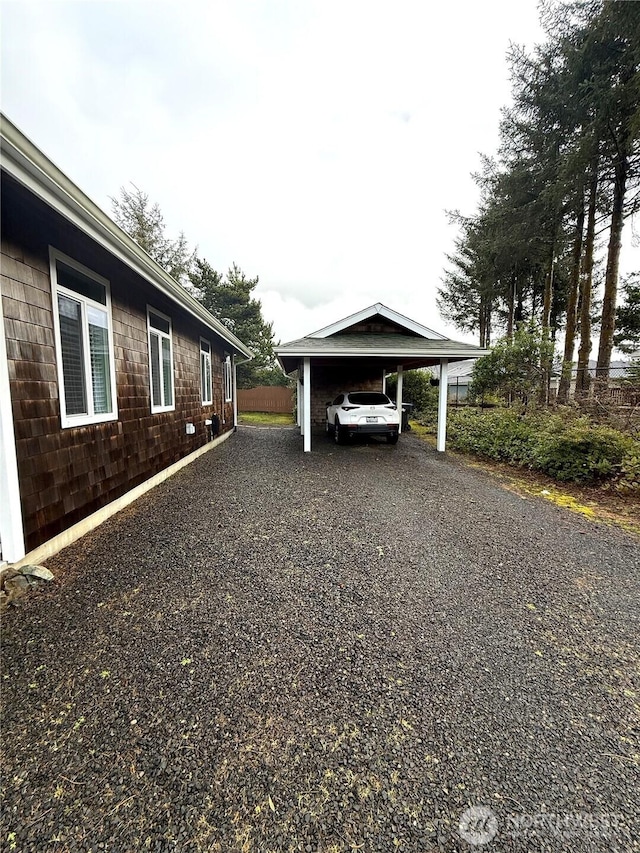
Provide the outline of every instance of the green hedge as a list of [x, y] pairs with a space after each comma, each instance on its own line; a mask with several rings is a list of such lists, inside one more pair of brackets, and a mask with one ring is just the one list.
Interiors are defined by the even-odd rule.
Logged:
[[497, 409], [481, 412], [470, 409], [451, 411], [448, 420], [448, 443], [454, 449], [472, 453], [541, 471], [560, 481], [586, 483], [615, 478], [621, 489], [640, 489], [640, 442], [612, 428], [593, 423], [589, 418], [545, 412], [529, 413], [525, 414], [512, 409]]

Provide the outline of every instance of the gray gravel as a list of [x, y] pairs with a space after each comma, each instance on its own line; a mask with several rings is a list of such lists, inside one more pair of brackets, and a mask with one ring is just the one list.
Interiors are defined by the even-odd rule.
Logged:
[[[239, 433], [48, 563], [56, 582], [22, 599], [3, 619], [3, 849], [22, 851], [313, 851], [319, 853], [416, 851], [640, 851], [638, 614], [640, 551], [637, 539], [537, 500], [515, 496], [480, 472], [438, 454], [410, 435], [394, 447], [379, 442], [338, 448], [319, 435], [312, 454], [303, 454], [296, 430], [240, 428]], [[473, 812], [460, 828], [463, 811], [482, 806], [492, 811]]]

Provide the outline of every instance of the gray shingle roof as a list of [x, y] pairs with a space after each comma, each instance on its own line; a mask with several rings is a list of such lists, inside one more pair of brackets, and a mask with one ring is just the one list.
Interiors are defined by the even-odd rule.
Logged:
[[457, 361], [486, 355], [487, 351], [476, 346], [447, 339], [428, 339], [423, 336], [372, 332], [368, 333], [335, 334], [325, 338], [306, 337], [277, 346], [276, 353], [285, 372], [290, 373], [299, 367], [299, 359], [306, 357], [313, 359], [377, 359], [385, 369], [394, 370], [398, 364], [404, 364], [407, 369], [428, 366], [438, 363], [441, 358]]
[[280, 345], [276, 348], [276, 352], [284, 356], [293, 355], [371, 355], [407, 355], [411, 356], [430, 355], [441, 357], [452, 355], [468, 358], [476, 354], [483, 355], [485, 351], [476, 346], [447, 339], [428, 339], [412, 335], [364, 333], [357, 334], [334, 335], [327, 338], [318, 338], [306, 337]]

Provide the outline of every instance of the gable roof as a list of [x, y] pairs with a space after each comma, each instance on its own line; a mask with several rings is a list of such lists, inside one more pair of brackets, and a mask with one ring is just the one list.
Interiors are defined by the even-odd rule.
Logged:
[[444, 336], [412, 320], [380, 303], [373, 305], [319, 330], [307, 336], [307, 338], [326, 338], [339, 333], [352, 326], [378, 316], [383, 318], [398, 326], [402, 327], [421, 337], [438, 340], [445, 340]]
[[3, 170], [51, 208], [73, 224], [188, 313], [196, 318], [222, 339], [232, 351], [250, 359], [253, 355], [252, 351], [216, 318], [194, 297], [172, 277], [79, 188], [4, 115], [0, 112], [0, 146]]
[[[296, 354], [313, 356], [322, 355], [335, 357], [348, 356], [399, 357], [404, 355], [413, 358], [420, 357], [435, 358], [460, 357], [461, 349], [468, 353], [465, 358], [473, 357], [479, 348], [444, 338], [432, 340], [399, 334], [380, 334], [370, 333], [337, 335], [324, 339], [308, 337], [293, 341], [277, 347], [277, 353], [289, 356]], [[480, 350], [479, 356], [486, 351]]]
[[[406, 370], [438, 364], [443, 357], [453, 362], [465, 359], [474, 359], [487, 354], [488, 350], [470, 344], [454, 341], [388, 308], [380, 303], [376, 304], [302, 338], [276, 346], [275, 351], [284, 373], [291, 373], [299, 367], [300, 359], [308, 357], [318, 363], [335, 364], [337, 359], [375, 359], [382, 370], [395, 371], [399, 364], [403, 364]], [[399, 331], [350, 330], [378, 317], [384, 319]]]

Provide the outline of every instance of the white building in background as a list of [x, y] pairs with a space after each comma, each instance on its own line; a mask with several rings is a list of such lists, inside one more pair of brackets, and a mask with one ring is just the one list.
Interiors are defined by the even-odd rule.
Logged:
[[[473, 370], [477, 359], [469, 359], [448, 365], [448, 403], [452, 405], [467, 405]], [[609, 386], [612, 390], [618, 388], [627, 376], [630, 366], [630, 361], [622, 360], [613, 360], [610, 365]], [[553, 396], [557, 391], [559, 383], [559, 370], [554, 369], [551, 379], [550, 388]], [[590, 360], [588, 369], [592, 382], [596, 376], [596, 360]], [[577, 369], [577, 363], [574, 363], [572, 372], [571, 393], [575, 391], [575, 385]], [[437, 365], [427, 368], [434, 379], [439, 379], [439, 368]], [[631, 360], [635, 357], [631, 356]]]
[[[448, 402], [453, 405], [466, 404], [468, 399], [469, 387], [471, 383], [473, 368], [477, 359], [469, 359], [455, 363], [449, 365], [448, 374]], [[438, 366], [428, 368], [433, 378], [439, 380], [440, 376], [440, 370]]]

